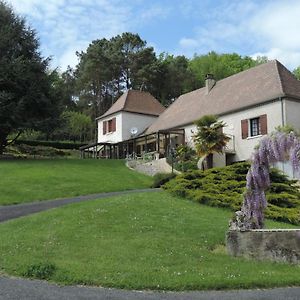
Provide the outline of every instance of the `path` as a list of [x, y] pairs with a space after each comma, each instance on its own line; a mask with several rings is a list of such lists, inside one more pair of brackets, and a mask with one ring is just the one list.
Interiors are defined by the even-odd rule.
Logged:
[[249, 299], [254, 300], [258, 299], [271, 300], [299, 300], [300, 294], [300, 287], [290, 288], [282, 288], [259, 290], [214, 291], [175, 292], [137, 291], [131, 291], [115, 289], [77, 286], [60, 286], [43, 281], [4, 277], [0, 277], [0, 300], [58, 300], [81, 300], [85, 299], [96, 300], [179, 300], [244, 300]]
[[24, 216], [46, 210], [53, 208], [62, 206], [67, 204], [103, 198], [128, 194], [144, 192], [156, 192], [161, 190], [159, 189], [136, 189], [138, 190], [133, 190], [113, 192], [101, 193], [75, 197], [50, 200], [34, 202], [21, 204], [2, 206], [0, 206], [0, 222], [3, 222], [12, 219]]

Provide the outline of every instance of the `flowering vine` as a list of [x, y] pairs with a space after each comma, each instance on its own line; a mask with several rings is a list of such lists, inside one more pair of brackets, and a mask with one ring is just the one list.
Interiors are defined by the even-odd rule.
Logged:
[[240, 211], [236, 212], [235, 219], [231, 221], [230, 228], [232, 230], [240, 230], [261, 229], [264, 225], [264, 210], [267, 205], [265, 191], [270, 185], [270, 180], [269, 169], [274, 163], [283, 162], [290, 160], [294, 171], [300, 171], [300, 140], [294, 132], [287, 133], [279, 131], [265, 137], [260, 142], [258, 147], [254, 152], [251, 161], [251, 166], [247, 174], [246, 181], [246, 191], [244, 194], [244, 200]]

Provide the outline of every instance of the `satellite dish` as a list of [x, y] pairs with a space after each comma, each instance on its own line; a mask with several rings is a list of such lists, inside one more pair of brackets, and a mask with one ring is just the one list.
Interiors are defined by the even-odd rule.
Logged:
[[130, 130], [130, 134], [133, 136], [137, 134], [138, 130], [136, 127], [132, 127]]

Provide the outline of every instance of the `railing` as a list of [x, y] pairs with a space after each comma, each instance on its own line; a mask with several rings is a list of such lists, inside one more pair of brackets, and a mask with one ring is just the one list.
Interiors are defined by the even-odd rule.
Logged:
[[227, 143], [224, 149], [225, 153], [235, 153], [235, 137], [234, 135], [226, 134], [230, 139]]

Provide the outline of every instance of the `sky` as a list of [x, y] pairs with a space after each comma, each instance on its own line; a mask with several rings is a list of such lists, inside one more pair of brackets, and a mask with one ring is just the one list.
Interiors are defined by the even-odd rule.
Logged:
[[221, 53], [237, 53], [243, 56], [248, 55], [253, 57], [266, 56], [270, 59], [277, 59], [292, 71], [300, 65], [300, 0], [294, 0], [159, 0], [32, 0], [6, 0], [13, 8], [16, 13], [26, 18], [28, 24], [31, 28], [35, 29], [40, 40], [41, 52], [44, 57], [52, 56], [52, 68], [59, 67], [62, 72], [69, 66], [75, 67], [78, 62], [75, 51], [85, 51], [90, 43], [94, 40], [104, 38], [109, 38], [127, 31], [139, 34], [143, 40], [147, 40], [147, 45], [154, 47], [156, 53], [166, 52], [176, 55], [184, 55], [190, 58], [195, 54], [205, 54], [212, 50]]

